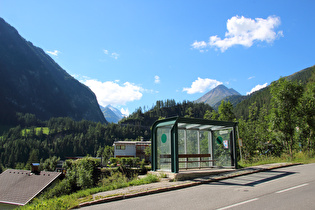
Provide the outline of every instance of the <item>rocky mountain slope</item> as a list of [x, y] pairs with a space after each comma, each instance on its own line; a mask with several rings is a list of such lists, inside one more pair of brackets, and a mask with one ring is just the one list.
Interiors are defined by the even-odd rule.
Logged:
[[124, 116], [119, 110], [114, 107], [110, 105], [108, 105], [105, 107], [100, 106], [102, 113], [103, 111], [104, 116], [108, 122], [113, 123], [118, 123], [118, 121], [122, 119]]
[[99, 122], [105, 123], [106, 121], [100, 109], [95, 95], [89, 88], [82, 84], [71, 76], [64, 70], [49, 56], [40, 48], [35, 46], [30, 42], [20, 36], [17, 30], [0, 18], [0, 125], [9, 124], [14, 125], [16, 112], [35, 114], [40, 120], [46, 120], [52, 117], [70, 117], [75, 120], [80, 120], [84, 119]]
[[213, 106], [220, 102], [225, 98], [229, 96], [240, 96], [242, 95], [230, 87], [230, 89], [223, 85], [219, 85], [195, 101], [197, 103], [206, 103], [210, 105], [211, 106]]

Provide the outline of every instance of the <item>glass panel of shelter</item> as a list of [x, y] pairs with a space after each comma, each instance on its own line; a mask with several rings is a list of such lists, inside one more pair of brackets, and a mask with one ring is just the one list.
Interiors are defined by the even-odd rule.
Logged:
[[[208, 130], [211, 126], [200, 126], [199, 129], [195, 125], [190, 127], [192, 130], [182, 129], [178, 129], [178, 139], [179, 169], [202, 168], [218, 166], [220, 167], [231, 166], [231, 154], [230, 150], [231, 134], [232, 128], [228, 128], [223, 130], [219, 130], [213, 131]], [[221, 129], [218, 125], [215, 129]], [[199, 153], [201, 156], [197, 157]], [[186, 127], [181, 125], [182, 128]], [[205, 130], [201, 130], [202, 127]]]
[[[178, 129], [178, 138], [179, 168], [181, 169], [198, 168], [209, 167], [213, 166], [211, 159], [212, 150], [208, 150], [212, 147], [209, 147], [210, 141], [209, 131]], [[201, 157], [198, 157], [198, 154], [205, 154]], [[209, 156], [210, 153], [210, 158]]]
[[[178, 123], [178, 153], [179, 169], [199, 168], [221, 166], [223, 167], [227, 166], [231, 166], [231, 135], [233, 128], [229, 128], [216, 125], [206, 125], [194, 124]], [[171, 171], [171, 130], [172, 126], [164, 126], [158, 127], [156, 131], [157, 161], [157, 170], [167, 171]]]
[[161, 127], [157, 128], [156, 142], [157, 144], [157, 168], [158, 170], [167, 171], [171, 171], [171, 128], [169, 127]]
[[231, 166], [231, 140], [232, 142], [231, 136], [232, 128], [229, 128], [229, 129], [214, 131], [213, 134], [212, 142], [214, 154], [213, 153], [213, 157], [216, 161], [215, 162], [216, 166], [220, 166], [225, 167]]

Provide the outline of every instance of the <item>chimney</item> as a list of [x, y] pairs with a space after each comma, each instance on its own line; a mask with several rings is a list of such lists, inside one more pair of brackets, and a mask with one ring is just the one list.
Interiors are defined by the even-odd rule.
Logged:
[[31, 166], [31, 173], [35, 173], [33, 174], [38, 175], [40, 174], [39, 165], [41, 164], [37, 163], [32, 163]]

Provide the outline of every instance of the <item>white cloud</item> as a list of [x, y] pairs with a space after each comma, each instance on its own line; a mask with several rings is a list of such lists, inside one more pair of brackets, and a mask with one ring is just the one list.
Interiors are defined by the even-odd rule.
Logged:
[[55, 51], [46, 51], [46, 53], [47, 53], [54, 56], [59, 56], [57, 55], [61, 52], [57, 50], [53, 50]]
[[263, 88], [267, 87], [268, 83], [264, 83], [266, 84], [260, 85], [258, 83], [258, 85], [254, 87], [251, 91], [246, 93], [246, 95], [248, 95], [252, 94], [252, 93], [257, 91]]
[[256, 77], [254, 76], [252, 76], [247, 79], [250, 80]]
[[204, 41], [199, 41], [201, 42], [195, 41], [191, 46], [195, 49], [199, 49], [207, 47], [207, 43]]
[[189, 94], [200, 93], [202, 93], [209, 89], [212, 89], [217, 86], [223, 83], [219, 81], [207, 78], [203, 79], [199, 77], [198, 78], [198, 79], [193, 82], [190, 88], [183, 88], [183, 91], [185, 91]]
[[195, 49], [197, 49], [202, 53], [209, 51], [208, 50], [203, 49], [207, 47], [207, 43], [204, 41], [199, 41], [201, 42], [195, 41], [191, 46]]
[[280, 25], [281, 22], [279, 17], [274, 16], [270, 16], [266, 19], [260, 18], [250, 19], [252, 18], [245, 18], [244, 16], [238, 17], [240, 16], [235, 16], [227, 20], [227, 31], [224, 39], [222, 39], [216, 35], [209, 38], [209, 43], [202, 41], [198, 42], [196, 41], [192, 44], [193, 48], [199, 50], [204, 48], [208, 46], [214, 47], [220, 49], [222, 53], [229, 48], [235, 45], [242, 45], [246, 47], [251, 47], [255, 41], [258, 41], [270, 43], [274, 41], [277, 38], [283, 36], [283, 31], [276, 32], [275, 28]]
[[110, 104], [114, 106], [120, 105], [124, 105], [128, 102], [129, 102], [142, 99], [143, 93], [142, 95], [143, 90], [141, 87], [136, 85], [129, 82], [126, 82], [121, 85], [116, 82], [111, 81], [101, 82], [97, 80], [91, 79], [87, 79], [89, 80], [79, 81], [81, 82], [88, 86], [95, 94], [97, 98], [99, 104], [105, 107], [106, 106]]
[[112, 54], [111, 52], [111, 57], [117, 60], [120, 55], [117, 53], [113, 52]]
[[109, 50], [103, 49], [103, 53], [106, 55], [108, 55], [108, 56], [117, 60], [120, 56], [121, 55], [115, 52], [111, 52], [110, 54]]
[[155, 83], [157, 84], [160, 83], [160, 77], [156, 75], [154, 78], [155, 78], [154, 84]]
[[120, 112], [125, 116], [129, 116], [130, 114], [129, 110], [130, 109], [126, 108], [127, 109], [121, 108]]

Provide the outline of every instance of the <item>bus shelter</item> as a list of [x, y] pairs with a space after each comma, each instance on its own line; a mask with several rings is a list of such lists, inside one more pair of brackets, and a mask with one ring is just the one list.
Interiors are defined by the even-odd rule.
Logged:
[[237, 122], [216, 121], [210, 120], [175, 117], [156, 121], [152, 127], [152, 171], [163, 171], [177, 173], [181, 170], [219, 167], [228, 168], [237, 168], [236, 141], [236, 136]]

